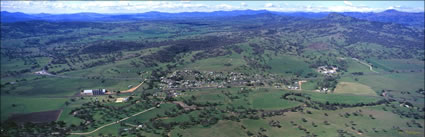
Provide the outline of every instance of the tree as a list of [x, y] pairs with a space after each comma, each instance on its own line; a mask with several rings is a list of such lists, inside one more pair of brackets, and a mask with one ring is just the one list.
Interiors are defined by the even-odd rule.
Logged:
[[307, 109], [307, 114], [312, 114], [312, 112], [308, 110]]
[[252, 132], [248, 131], [246, 132], [248, 136], [250, 136], [254, 135]]
[[330, 123], [329, 122], [325, 120], [324, 123], [326, 125], [330, 125]]
[[317, 127], [317, 125], [313, 122], [312, 121], [312, 126], [315, 127]]

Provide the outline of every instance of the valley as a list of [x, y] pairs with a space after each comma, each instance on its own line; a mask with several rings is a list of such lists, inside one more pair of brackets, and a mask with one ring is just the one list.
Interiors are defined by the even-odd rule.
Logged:
[[424, 52], [424, 27], [358, 18], [341, 13], [330, 13], [320, 18], [297, 17], [275, 12], [239, 13], [234, 16], [220, 16], [208, 18], [195, 18], [183, 17], [167, 19], [140, 19], [122, 20], [76, 21], [29, 20], [1, 23], [1, 136], [159, 136], [184, 137], [199, 136], [273, 136], [366, 136], [375, 137], [424, 136], [425, 101]]

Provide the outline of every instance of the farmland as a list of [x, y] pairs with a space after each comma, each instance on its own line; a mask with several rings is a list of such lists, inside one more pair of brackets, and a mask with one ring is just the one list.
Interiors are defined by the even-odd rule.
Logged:
[[337, 86], [334, 92], [335, 93], [349, 93], [361, 95], [368, 95], [372, 96], [376, 95], [375, 91], [374, 91], [369, 87], [361, 84], [355, 83], [344, 82], [340, 82]]

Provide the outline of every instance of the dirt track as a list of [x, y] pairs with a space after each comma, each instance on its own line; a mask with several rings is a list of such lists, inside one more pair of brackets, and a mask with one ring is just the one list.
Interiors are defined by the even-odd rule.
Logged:
[[128, 90], [122, 91], [119, 92], [123, 93], [129, 93], [133, 92], [138, 88], [144, 83], [144, 81], [142, 82], [138, 85]]
[[86, 135], [91, 134], [103, 128], [111, 125], [116, 124], [120, 122], [124, 121], [130, 118], [146, 112], [151, 110], [155, 109], [155, 107], [151, 107], [153, 108], [150, 108], [146, 110], [142, 111], [132, 115], [132, 116], [127, 117], [112, 123], [106, 124], [94, 130], [89, 132], [77, 133], [69, 133], [72, 135]]
[[369, 67], [370, 71], [377, 73], [379, 73], [377, 71], [373, 70], [373, 67], [369, 64], [365, 62], [358, 60], [360, 59], [352, 58], [354, 60], [358, 61], [360, 63]]

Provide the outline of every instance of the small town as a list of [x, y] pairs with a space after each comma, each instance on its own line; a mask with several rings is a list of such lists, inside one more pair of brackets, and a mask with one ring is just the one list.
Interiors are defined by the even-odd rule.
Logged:
[[216, 88], [225, 88], [235, 86], [267, 86], [279, 88], [282, 88], [286, 80], [280, 78], [276, 75], [269, 74], [267, 75], [258, 75], [260, 74], [251, 75], [235, 72], [218, 72], [206, 71], [184, 70], [177, 70], [167, 76], [160, 78], [160, 89], [166, 90], [173, 89], [199, 88], [209, 88], [207, 87]]

